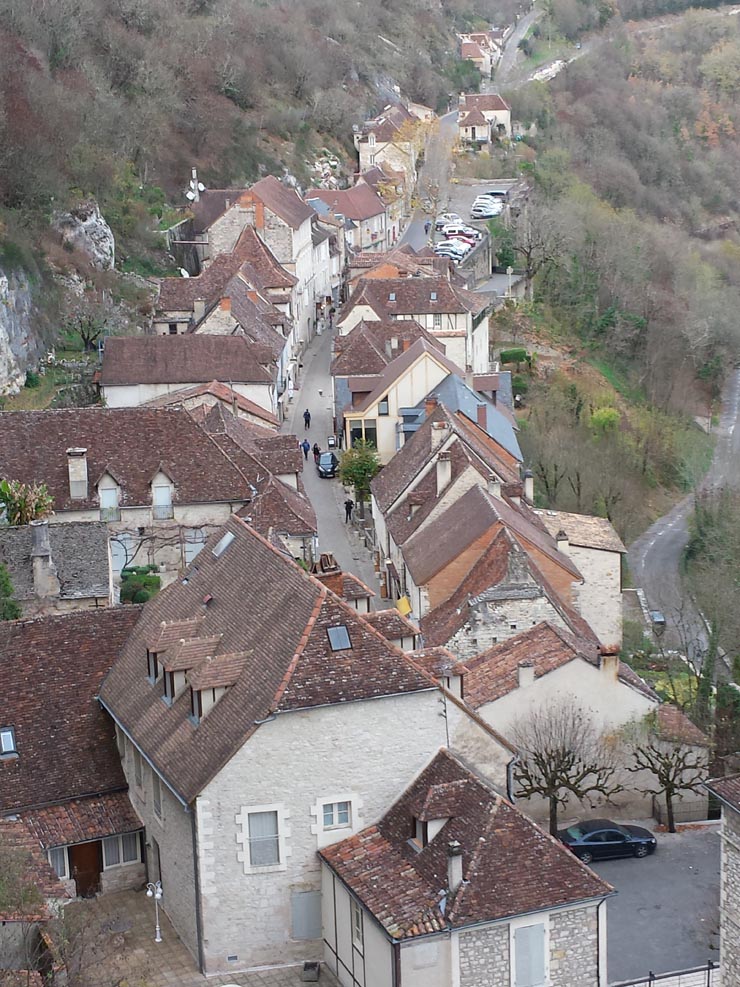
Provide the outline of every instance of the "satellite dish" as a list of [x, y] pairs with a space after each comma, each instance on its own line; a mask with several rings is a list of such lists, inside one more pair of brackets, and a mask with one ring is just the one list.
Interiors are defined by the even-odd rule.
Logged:
[[199, 182], [197, 187], [199, 192], [203, 192], [207, 189], [206, 188], [204, 184]]
[[190, 276], [189, 272], [185, 269], [184, 268], [180, 268], [180, 273], [183, 278], [189, 278]]
[[194, 179], [190, 179], [189, 185], [190, 189], [195, 190], [197, 186], [198, 182]]
[[186, 191], [185, 196], [189, 201], [193, 201], [195, 198], [195, 193], [191, 191]]

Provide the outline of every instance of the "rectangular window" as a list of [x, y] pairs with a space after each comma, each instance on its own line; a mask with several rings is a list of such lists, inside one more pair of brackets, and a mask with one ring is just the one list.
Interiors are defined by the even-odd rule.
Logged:
[[161, 786], [159, 777], [152, 770], [153, 809], [156, 817], [161, 820], [162, 818], [162, 809]]
[[134, 750], [133, 756], [134, 766], [134, 778], [136, 787], [140, 789], [142, 788], [142, 761], [141, 756], [138, 750]]
[[124, 863], [138, 862], [140, 859], [140, 839], [138, 833], [129, 833], [121, 836], [122, 850], [122, 859]]
[[195, 724], [198, 724], [202, 718], [202, 699], [200, 690], [195, 690], [191, 688], [191, 718]]
[[349, 801], [341, 801], [333, 803], [325, 803], [322, 808], [324, 829], [349, 827], [351, 818]]
[[167, 484], [153, 486], [153, 516], [154, 520], [163, 519], [173, 518], [172, 490], [171, 486]]
[[130, 833], [106, 838], [102, 840], [104, 868], [108, 868], [139, 862], [141, 858], [141, 850], [139, 833]]
[[388, 396], [386, 395], [378, 404], [378, 416], [389, 416], [389, 405]]
[[362, 953], [364, 948], [363, 916], [361, 906], [353, 899], [351, 899], [352, 942], [355, 948]]
[[170, 671], [166, 671], [164, 674], [164, 699], [167, 704], [170, 705], [174, 702], [175, 696], [175, 688], [174, 673]]
[[52, 868], [60, 879], [65, 879], [69, 877], [67, 862], [67, 851], [65, 846], [50, 849], [47, 852], [48, 859]]
[[433, 313], [433, 329], [441, 329], [442, 325], [442, 317], [441, 313]]
[[280, 864], [278, 826], [278, 811], [264, 811], [262, 812], [252, 812], [248, 814], [249, 857], [251, 866], [265, 866]]
[[100, 520], [105, 521], [116, 521], [120, 520], [120, 514], [118, 492], [118, 488], [104, 488], [99, 490], [100, 508]]
[[160, 670], [157, 653], [147, 649], [147, 673], [149, 679], [152, 684], [158, 680], [160, 674]]
[[343, 624], [335, 627], [331, 627], [327, 629], [327, 633], [332, 651], [337, 651], [351, 649], [352, 646], [347, 627]]
[[14, 733], [14, 729], [10, 726], [5, 728], [0, 728], [0, 754], [4, 755], [17, 753]]
[[376, 419], [366, 419], [364, 423], [364, 438], [367, 443], [372, 445], [377, 449], [377, 436]]
[[174, 335], [178, 333], [178, 328], [177, 323], [168, 323], [168, 332], [170, 335]]
[[514, 974], [513, 983], [514, 987], [544, 987], [546, 980], [546, 959], [545, 926], [542, 922], [537, 924], [519, 927], [514, 930]]
[[107, 868], [119, 865], [121, 861], [120, 843], [117, 835], [103, 840], [103, 851], [104, 867]]

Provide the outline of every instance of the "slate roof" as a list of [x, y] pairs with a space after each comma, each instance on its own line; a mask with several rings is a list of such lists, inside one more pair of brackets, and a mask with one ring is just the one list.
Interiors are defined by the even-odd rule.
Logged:
[[[464, 692], [466, 703], [475, 709], [496, 701], [518, 688], [518, 668], [521, 663], [528, 662], [534, 667], [535, 680], [575, 660], [583, 660], [598, 668], [600, 661], [598, 645], [592, 640], [580, 638], [548, 621], [544, 621], [465, 661]], [[618, 674], [623, 684], [636, 688], [644, 695], [656, 701], [658, 696], [621, 661]], [[635, 678], [642, 685], [636, 687]]]
[[267, 208], [281, 219], [294, 230], [298, 230], [303, 223], [315, 215], [315, 211], [309, 206], [304, 201], [295, 190], [285, 185], [273, 176], [266, 176], [250, 187], [250, 192], [264, 204]]
[[184, 383], [193, 384], [215, 380], [226, 382], [268, 384], [272, 382], [272, 374], [266, 367], [272, 363], [272, 354], [264, 348], [254, 344], [242, 336], [199, 335], [179, 334], [130, 337], [110, 337], [106, 342], [99, 382], [103, 386], [130, 385], [153, 383]]
[[260, 418], [268, 426], [277, 427], [278, 423], [277, 417], [273, 414], [242, 395], [228, 385], [218, 381], [213, 380], [206, 383], [199, 384], [167, 394], [144, 403], [141, 407], [152, 408], [185, 408], [195, 398], [203, 396], [211, 396], [230, 408], [236, 406], [237, 410], [254, 417]]
[[[243, 501], [247, 495], [245, 477], [185, 410], [140, 408], [93, 408], [0, 413], [0, 475], [28, 483], [42, 482], [47, 485], [57, 511], [98, 508], [96, 485], [107, 470], [120, 485], [121, 507], [152, 504], [151, 481], [161, 469], [170, 477], [174, 485], [174, 504], [185, 504]], [[87, 448], [88, 498], [70, 499], [66, 450], [72, 447]]]
[[420, 630], [418, 626], [405, 617], [395, 608], [387, 608], [364, 615], [366, 619], [388, 640], [399, 640], [404, 637], [418, 637]]
[[[60, 599], [73, 601], [77, 599], [107, 598], [110, 591], [110, 575], [108, 533], [106, 522], [71, 522], [48, 525], [52, 561], [60, 586]], [[15, 598], [20, 601], [35, 600], [32, 549], [32, 529], [29, 525], [17, 526], [0, 526], [0, 563], [5, 565], [10, 576]]]
[[334, 357], [330, 370], [332, 376], [344, 376], [380, 374], [389, 363], [404, 352], [404, 346], [408, 346], [421, 337], [441, 353], [445, 353], [444, 345], [415, 320], [406, 319], [386, 322], [361, 320], [346, 336], [337, 336], [334, 341]]
[[605, 518], [570, 513], [561, 511], [539, 510], [537, 512], [543, 524], [554, 538], [562, 529], [566, 534], [571, 545], [615, 552], [622, 554], [626, 553], [626, 549], [610, 522]]
[[[318, 853], [393, 939], [400, 940], [475, 924], [491, 922], [605, 897], [614, 890], [556, 840], [531, 821], [461, 764], [449, 751], [441, 751], [377, 824]], [[411, 846], [409, 838], [415, 818], [447, 818], [442, 830], [421, 851]], [[448, 887], [448, 845], [455, 840], [462, 847], [463, 883], [450, 894]]]
[[385, 206], [381, 198], [369, 184], [359, 183], [351, 188], [334, 190], [324, 189], [311, 189], [307, 191], [306, 198], [309, 203], [313, 199], [319, 199], [329, 206], [335, 214], [339, 214], [356, 221], [362, 221], [385, 213]]
[[0, 671], [3, 684], [2, 725], [14, 727], [18, 758], [0, 761], [0, 811], [8, 812], [92, 794], [125, 789], [126, 784], [115, 742], [113, 726], [95, 699], [102, 680], [139, 618], [142, 609], [137, 606], [77, 611], [63, 615], [0, 623]]
[[[394, 382], [402, 378], [425, 353], [431, 357], [450, 373], [461, 373], [461, 369], [435, 346], [428, 342], [426, 338], [418, 338], [411, 346], [388, 364], [377, 378], [367, 396], [346, 411], [354, 413], [366, 411], [385, 395]], [[350, 390], [354, 390], [353, 385], [353, 379], [349, 379]]]
[[[4, 865], [19, 870], [19, 879], [25, 885], [31, 885], [38, 891], [38, 897], [21, 903], [20, 908], [11, 908], [9, 903], [7, 908], [0, 909], [0, 922], [28, 922], [48, 920], [51, 916], [47, 903], [47, 899], [63, 900], [69, 898], [70, 894], [55, 873], [35, 838], [23, 822], [19, 820], [0, 819], [0, 848]], [[25, 972], [22, 983], [26, 985]]]
[[711, 747], [711, 741], [688, 717], [682, 710], [668, 703], [664, 703], [658, 708], [656, 721], [658, 735], [663, 741], [675, 742], [692, 746]]
[[[140, 621], [99, 690], [101, 700], [179, 796], [189, 803], [269, 716], [294, 710], [430, 689], [430, 681], [352, 609], [241, 520], [232, 516], [225, 527], [211, 538], [188, 569], [184, 579], [172, 583], [146, 604]], [[163, 621], [185, 620], [196, 615], [204, 617], [198, 636], [223, 635], [215, 655], [245, 652], [250, 656], [237, 680], [196, 727], [191, 720], [188, 689], [168, 709], [161, 700], [162, 685], [151, 686], [146, 675], [146, 642]], [[332, 652], [327, 631], [328, 627], [346, 625], [352, 646], [350, 650]], [[217, 557], [213, 550], [226, 532], [234, 538]]]
[[734, 810], [740, 813], [740, 773], [736, 775], [713, 779], [705, 783], [705, 787], [722, 802]]
[[[358, 305], [368, 305], [380, 319], [389, 319], [396, 315], [449, 314], [480, 313], [490, 305], [490, 297], [453, 285], [444, 277], [375, 278], [363, 276], [357, 282], [338, 319], [339, 324], [345, 321], [349, 313]], [[389, 298], [394, 293], [395, 299]]]
[[24, 811], [20, 817], [44, 849], [102, 839], [112, 835], [137, 831], [143, 827], [131, 803], [126, 791], [118, 791], [86, 798], [72, 799], [64, 803]]

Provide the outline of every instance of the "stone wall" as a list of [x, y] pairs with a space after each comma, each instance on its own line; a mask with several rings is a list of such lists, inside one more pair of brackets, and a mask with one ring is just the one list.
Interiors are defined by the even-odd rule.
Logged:
[[720, 953], [722, 964], [721, 987], [736, 987], [740, 982], [740, 814], [723, 805], [720, 900], [721, 904], [720, 919]]
[[111, 893], [125, 890], [141, 888], [146, 880], [146, 865], [142, 862], [137, 864], [128, 864], [107, 869], [101, 873], [101, 893]]
[[596, 910], [594, 906], [552, 913], [550, 917], [549, 941], [550, 945], [550, 984], [554, 987], [598, 987], [598, 935]]
[[508, 925], [494, 925], [459, 934], [460, 987], [496, 987], [500, 984], [510, 984], [510, 972], [509, 944], [510, 934]]
[[4, 270], [0, 267], [0, 395], [16, 393], [24, 385], [26, 369], [37, 361], [42, 352], [42, 346], [34, 324], [35, 317], [30, 281], [23, 271]]

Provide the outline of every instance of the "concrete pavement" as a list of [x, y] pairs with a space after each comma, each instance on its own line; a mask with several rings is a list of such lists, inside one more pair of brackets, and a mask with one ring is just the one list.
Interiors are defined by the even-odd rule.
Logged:
[[[311, 452], [304, 464], [303, 478], [305, 488], [316, 514], [318, 525], [319, 551], [332, 553], [343, 570], [354, 574], [378, 594], [379, 584], [370, 555], [351, 524], [345, 524], [343, 504], [347, 495], [339, 479], [320, 479], [315, 468], [313, 456]], [[305, 353], [301, 387], [294, 392], [288, 416], [283, 424], [281, 431], [295, 434], [300, 442], [307, 436], [312, 446], [316, 441], [324, 452], [328, 446], [328, 437], [334, 433], [330, 368], [333, 331], [325, 329], [323, 333], [314, 337]], [[307, 407], [311, 414], [311, 428], [304, 431], [303, 413]], [[374, 601], [376, 608], [382, 608], [378, 595]]]
[[[439, 189], [437, 214], [447, 211], [449, 196], [449, 177], [452, 147], [457, 136], [457, 109], [440, 117], [438, 132], [429, 140], [418, 184], [419, 194], [423, 200], [426, 196], [427, 183], [436, 184]], [[421, 249], [429, 244], [433, 238], [431, 234], [427, 235], [424, 229], [425, 220], [435, 221], [436, 216], [431, 216], [422, 209], [418, 209], [412, 218], [399, 243], [411, 245], [416, 250]]]

